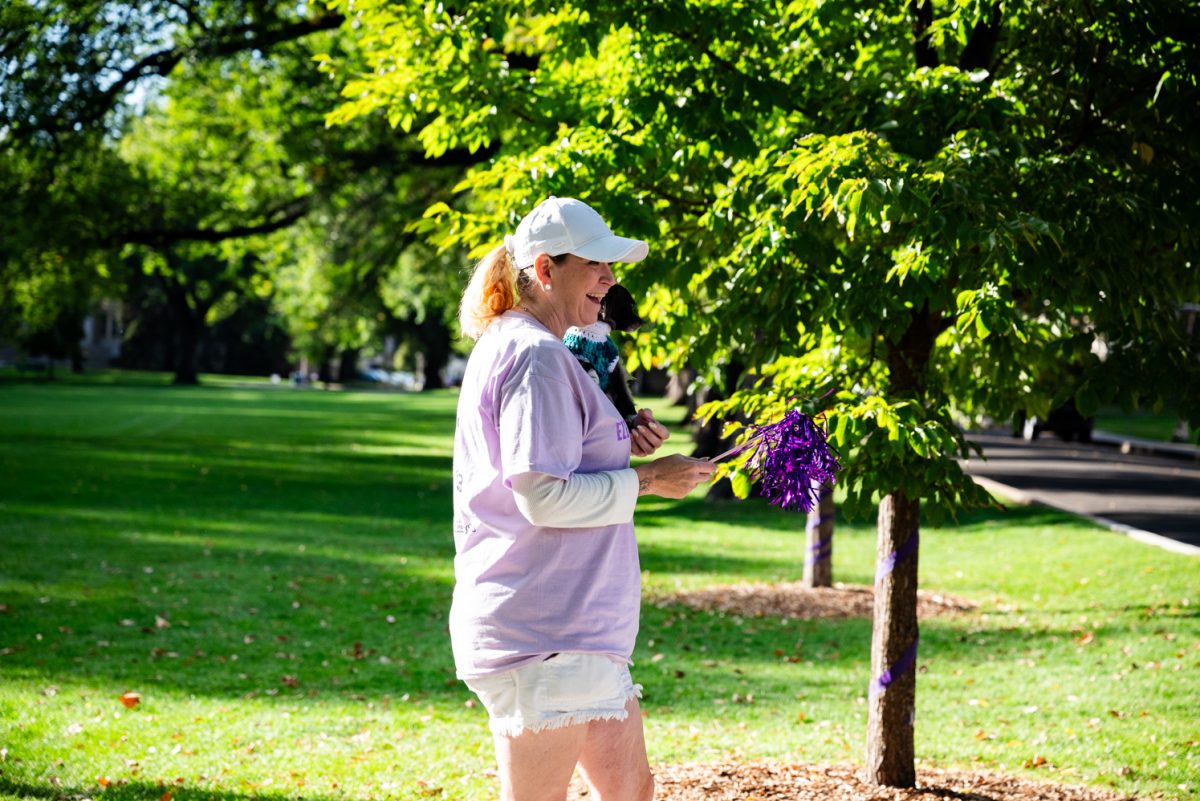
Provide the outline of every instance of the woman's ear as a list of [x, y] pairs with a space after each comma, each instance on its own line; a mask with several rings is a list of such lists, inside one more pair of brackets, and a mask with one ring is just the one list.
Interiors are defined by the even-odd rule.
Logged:
[[534, 267], [535, 275], [538, 283], [542, 285], [543, 289], [550, 289], [552, 280], [551, 269], [553, 262], [550, 256], [543, 252], [538, 254], [535, 258]]

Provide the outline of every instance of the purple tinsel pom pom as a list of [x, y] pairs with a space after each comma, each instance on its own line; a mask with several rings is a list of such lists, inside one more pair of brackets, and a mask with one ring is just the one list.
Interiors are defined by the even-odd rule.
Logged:
[[825, 482], [834, 483], [836, 472], [842, 468], [827, 440], [827, 432], [808, 415], [794, 409], [787, 412], [780, 421], [759, 428], [754, 437], [753, 451], [746, 463], [750, 476], [760, 483], [760, 493], [772, 503], [783, 508], [809, 512], [818, 505], [820, 488]]

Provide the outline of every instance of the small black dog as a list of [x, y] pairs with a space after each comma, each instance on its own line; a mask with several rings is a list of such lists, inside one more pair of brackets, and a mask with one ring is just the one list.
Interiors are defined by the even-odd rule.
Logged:
[[617, 347], [608, 334], [613, 331], [634, 332], [643, 322], [631, 293], [617, 283], [609, 289], [602, 301], [598, 322], [584, 328], [570, 328], [563, 341], [584, 367], [598, 382], [626, 422], [630, 423], [638, 412], [629, 387], [629, 379], [620, 362]]
[[[631, 333], [637, 330], [643, 323], [638, 311], [636, 302], [629, 291], [621, 285], [615, 284], [602, 299], [600, 317], [616, 331]], [[627, 422], [637, 414], [636, 405], [629, 387], [629, 378], [619, 359], [606, 392], [622, 416]]]

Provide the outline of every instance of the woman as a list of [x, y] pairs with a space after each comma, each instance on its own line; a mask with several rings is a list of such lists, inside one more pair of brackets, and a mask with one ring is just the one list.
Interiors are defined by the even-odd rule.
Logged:
[[647, 253], [646, 242], [615, 236], [596, 212], [578, 200], [551, 197], [534, 208], [505, 242], [481, 260], [464, 295], [459, 315], [464, 333], [477, 341], [467, 366], [458, 407], [454, 458], [456, 578], [450, 628], [457, 672], [489, 710], [504, 801], [562, 801], [577, 763], [597, 798], [630, 801], [651, 799], [653, 792], [635, 686], [628, 671], [640, 613], [640, 569], [631, 519], [637, 498], [647, 493], [679, 499], [710, 477], [716, 466], [707, 461], [672, 455], [630, 468], [630, 454], [651, 455], [669, 435], [647, 410], [642, 410], [632, 430], [561, 341], [567, 327], [594, 324], [603, 295], [615, 283], [611, 263], [640, 261]]

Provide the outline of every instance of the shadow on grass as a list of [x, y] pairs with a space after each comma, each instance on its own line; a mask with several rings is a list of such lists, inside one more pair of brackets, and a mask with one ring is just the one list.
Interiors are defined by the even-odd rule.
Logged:
[[91, 799], [101, 794], [106, 801], [156, 801], [168, 797], [177, 801], [212, 801], [244, 798], [259, 801], [291, 801], [295, 799], [314, 801], [345, 797], [295, 791], [266, 791], [256, 788], [245, 794], [234, 793], [227, 789], [209, 791], [185, 784], [178, 784], [119, 781], [102, 788], [97, 785], [88, 787], [39, 785], [0, 776], [0, 795], [16, 798], [69, 799]]
[[334, 698], [405, 693], [436, 696], [456, 688], [445, 624], [450, 602], [452, 557], [449, 432], [453, 425], [453, 398], [170, 388], [20, 387], [5, 395], [0, 423], [0, 544], [0, 670], [10, 677], [49, 682], [76, 679], [116, 690], [162, 688], [166, 691], [224, 697]]
[[[70, 388], [20, 390], [19, 413], [0, 426], [0, 479], [5, 479], [0, 530], [4, 612], [0, 612], [0, 670], [36, 682], [71, 678], [118, 690], [158, 687], [171, 692], [226, 697], [321, 699], [407, 693], [445, 699], [458, 696], [446, 628], [452, 581], [449, 431], [453, 428], [453, 396], [338, 395], [250, 390]], [[777, 620], [734, 621], [718, 615], [649, 607], [643, 616], [641, 648], [663, 657], [646, 669], [663, 672], [663, 684], [677, 683], [675, 671], [711, 673], [733, 683], [740, 665], [784, 665], [794, 658], [809, 660], [815, 672], [805, 681], [830, 682], [829, 692], [862, 693], [871, 625], [866, 619], [783, 624]], [[802, 544], [804, 517], [755, 500], [739, 503], [657, 502], [638, 514], [638, 527], [687, 530], [699, 522], [794, 533]], [[644, 540], [643, 567], [650, 571], [764, 573], [772, 559]], [[967, 537], [1003, 516], [1008, 525], [1050, 526], [1073, 518], [1034, 507], [966, 514], [955, 531]], [[964, 661], [981, 657], [973, 643], [960, 641], [962, 626], [923, 624], [922, 655], [944, 652]], [[1014, 629], [987, 635], [1009, 651], [1028, 647], [1028, 634]], [[1070, 638], [1071, 633], [1042, 631], [1029, 636]], [[847, 685], [837, 671], [862, 678]]]
[[[59, 679], [75, 678], [121, 691], [156, 686], [181, 693], [244, 697], [346, 697], [408, 693], [435, 696], [453, 686], [453, 668], [445, 625], [452, 591], [448, 575], [394, 549], [380, 549], [368, 559], [292, 549], [289, 554], [255, 547], [260, 538], [244, 544], [140, 539], [138, 548], [115, 552], [106, 536], [67, 531], [58, 534], [68, 550], [44, 554], [41, 571], [33, 571], [5, 592], [0, 664], [7, 675]], [[54, 585], [38, 578], [36, 572], [56, 576]], [[31, 553], [44, 548], [31, 542]]]
[[[677, 605], [644, 608], [639, 650], [635, 655], [635, 678], [646, 686], [644, 706], [651, 710], [666, 708], [680, 714], [701, 716], [749, 691], [768, 704], [789, 703], [797, 689], [824, 703], [859, 703], [865, 700], [870, 681], [871, 620], [867, 618], [784, 622], [774, 618], [739, 619], [732, 615], [698, 611]], [[1073, 665], [1080, 682], [1100, 671], [1116, 672], [1129, 669], [1132, 663], [1121, 651], [1144, 641], [1145, 627], [1137, 623], [1089, 626], [1086, 633], [1073, 625], [1028, 627], [991, 621], [983, 625], [971, 615], [922, 620], [918, 666], [922, 674], [934, 669], [944, 678], [969, 684], [981, 666], [999, 664], [1018, 665], [1052, 663], [1059, 667], [1058, 677], [1067, 682], [1072, 674], [1061, 672], [1064, 665]]]
[[326, 526], [321, 537], [349, 541], [357, 531], [372, 535], [384, 524], [411, 529], [415, 535], [408, 545], [452, 554], [450, 535], [450, 457], [407, 455], [402, 458], [332, 454], [316, 460], [290, 460], [283, 456], [261, 463], [198, 451], [190, 460], [158, 458], [152, 453], [126, 455], [82, 448], [79, 452], [49, 447], [42, 449], [46, 461], [30, 464], [23, 472], [24, 489], [8, 493], [4, 508], [52, 524], [53, 519], [109, 521], [117, 532], [121, 526], [163, 526], [200, 531], [243, 526], [254, 535], [284, 541], [314, 525]]
[[680, 712], [711, 710], [714, 703], [729, 698], [731, 691], [740, 686], [748, 673], [760, 674], [763, 666], [778, 666], [778, 679], [756, 677], [757, 693], [767, 692], [773, 683], [780, 682], [775, 689], [782, 693], [794, 685], [802, 684], [807, 691], [829, 698], [852, 698], [860, 694], [869, 677], [856, 681], [856, 668], [864, 673], [869, 667], [871, 623], [868, 619], [850, 619], [782, 622], [775, 618], [742, 619], [722, 613], [699, 612], [679, 605], [643, 606], [639, 653], [634, 654], [637, 678], [646, 684], [646, 706], [666, 705]]

